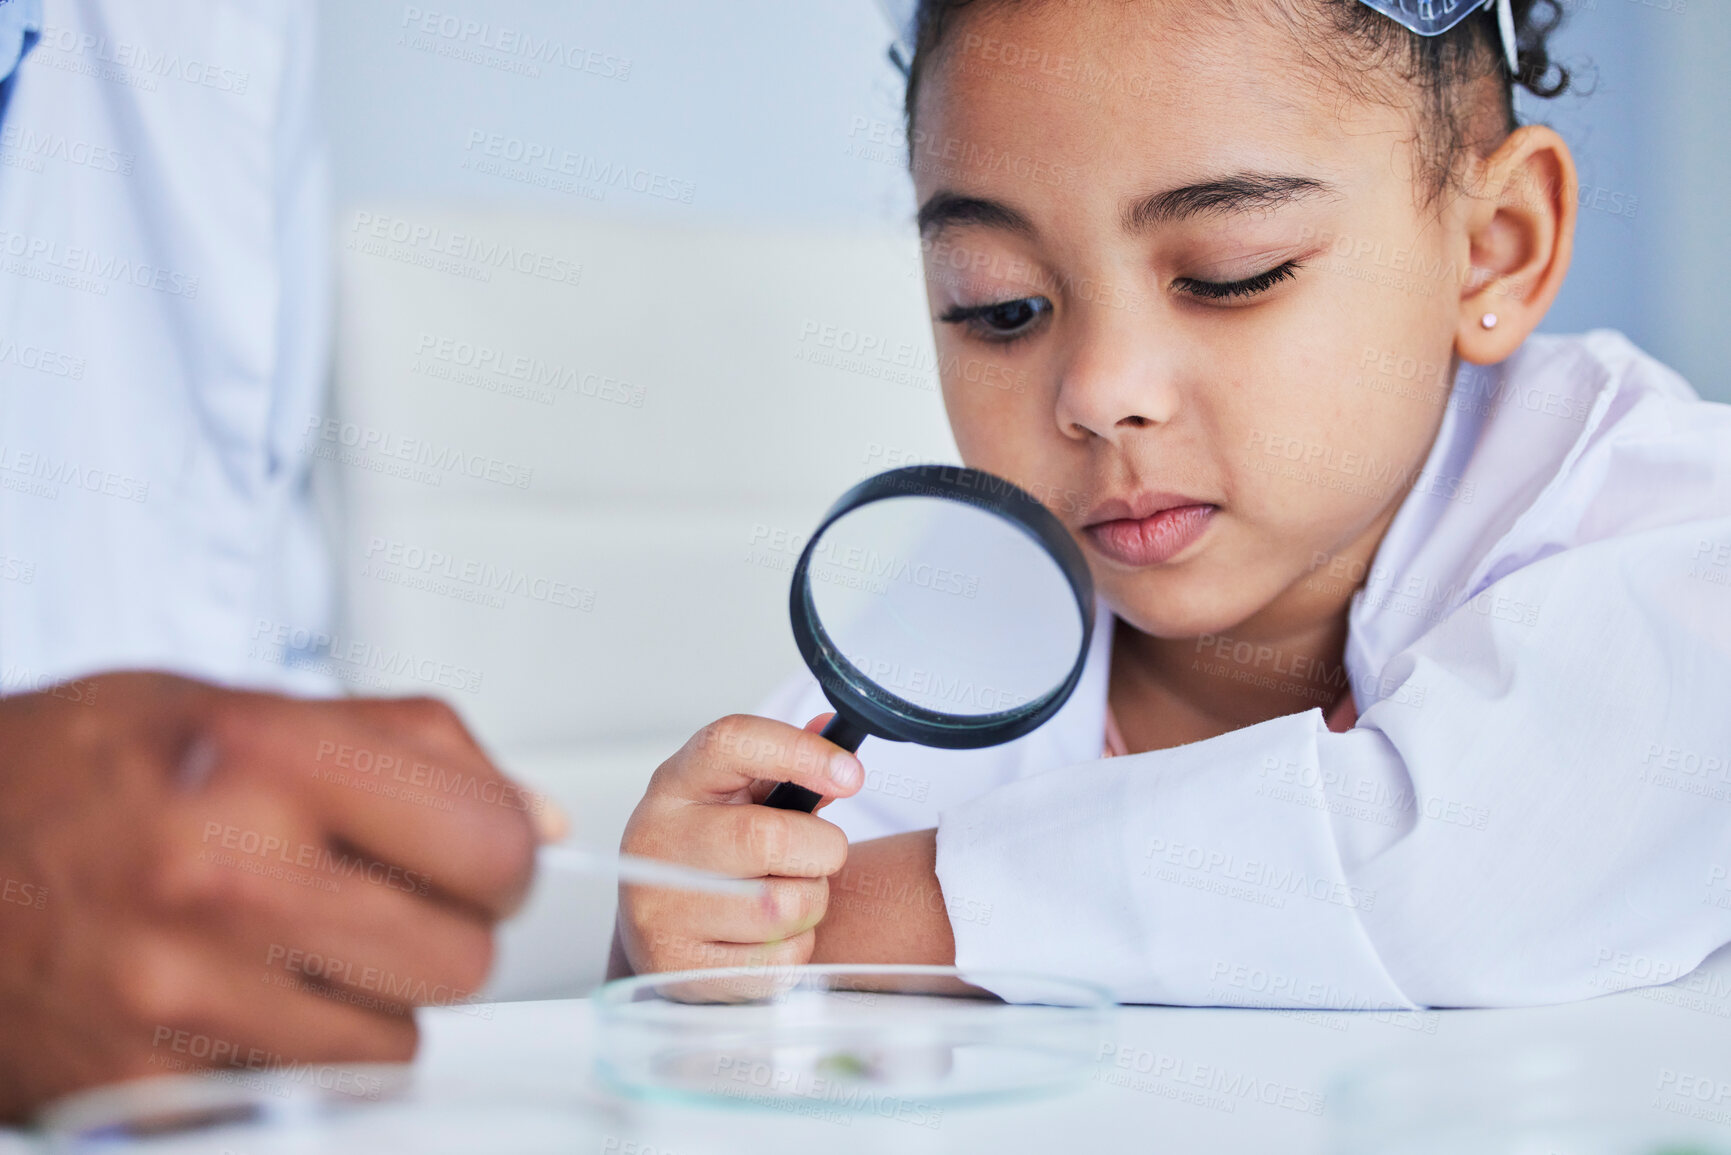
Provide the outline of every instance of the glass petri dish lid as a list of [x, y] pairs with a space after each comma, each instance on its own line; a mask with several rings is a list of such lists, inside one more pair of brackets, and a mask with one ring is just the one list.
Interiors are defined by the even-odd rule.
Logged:
[[940, 1105], [1059, 1090], [1084, 1080], [1116, 1010], [1105, 988], [1058, 976], [937, 966], [850, 964], [786, 967], [744, 967], [655, 974], [611, 982], [596, 992], [597, 1073], [607, 1085], [629, 1094], [784, 1110], [868, 1113], [911, 1119], [940, 1110]]

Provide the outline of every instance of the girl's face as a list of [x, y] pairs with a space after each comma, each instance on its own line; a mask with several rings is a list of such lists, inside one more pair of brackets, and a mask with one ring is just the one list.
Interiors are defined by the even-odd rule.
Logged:
[[965, 12], [923, 77], [911, 149], [945, 402], [964, 462], [1016, 480], [1042, 498], [1078, 537], [1107, 602], [1134, 627], [1162, 638], [1299, 626], [1340, 612], [1351, 582], [1304, 580], [1317, 567], [1358, 578], [1425, 459], [1444, 409], [1469, 248], [1464, 216], [1453, 198], [1425, 208], [1410, 115], [1375, 102], [1354, 101], [1304, 59], [1330, 46], [1301, 43], [1271, 20], [1182, 17], [1194, 4], [1151, 2], [1110, 4], [996, 4]]

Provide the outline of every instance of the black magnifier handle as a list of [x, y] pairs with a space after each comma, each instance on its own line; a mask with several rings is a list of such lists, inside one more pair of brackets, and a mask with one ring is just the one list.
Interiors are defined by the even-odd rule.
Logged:
[[[810, 813], [824, 796], [792, 782], [781, 782], [767, 795], [762, 804], [776, 809], [795, 810]], [[821, 737], [853, 753], [871, 732], [856, 723], [843, 712], [838, 710], [820, 733]]]

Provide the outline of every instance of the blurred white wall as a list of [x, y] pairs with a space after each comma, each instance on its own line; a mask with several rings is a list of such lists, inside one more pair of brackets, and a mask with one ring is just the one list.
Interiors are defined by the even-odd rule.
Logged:
[[[339, 201], [397, 198], [463, 200], [762, 226], [807, 225], [846, 228], [908, 219], [912, 201], [896, 156], [871, 138], [898, 118], [899, 79], [883, 57], [887, 31], [870, 0], [324, 0], [325, 66]], [[1586, 194], [1575, 270], [1547, 326], [1555, 332], [1614, 325], [1681, 370], [1707, 395], [1731, 401], [1731, 327], [1723, 321], [1723, 267], [1731, 258], [1731, 216], [1723, 208], [1731, 167], [1731, 4], [1724, 0], [1563, 0], [1571, 18], [1559, 47], [1592, 91], [1553, 102], [1527, 102], [1527, 113], [1557, 125], [1578, 152]], [[627, 165], [662, 178], [659, 192], [540, 188], [476, 170], [475, 133], [499, 135], [519, 147], [569, 151], [573, 164]], [[509, 52], [477, 48], [478, 32], [463, 40], [462, 22], [485, 23], [495, 45], [503, 29], [560, 45], [579, 67], [541, 64], [531, 76]], [[454, 36], [417, 32], [429, 13]]]
[[[324, 56], [339, 201], [382, 197], [451, 198], [749, 225], [838, 226], [911, 217], [911, 191], [894, 150], [870, 147], [871, 124], [888, 125], [898, 118], [899, 78], [884, 56], [889, 34], [869, 0], [323, 0]], [[691, 201], [614, 189], [598, 202], [580, 193], [517, 184], [464, 167], [480, 153], [466, 146], [477, 130], [647, 171], [693, 186]], [[581, 52], [566, 54], [584, 68], [541, 64], [534, 75], [508, 67], [522, 62], [503, 51], [475, 49], [479, 39], [498, 44], [505, 30]], [[431, 13], [450, 35], [419, 33]], [[460, 21], [489, 26], [465, 37]]]

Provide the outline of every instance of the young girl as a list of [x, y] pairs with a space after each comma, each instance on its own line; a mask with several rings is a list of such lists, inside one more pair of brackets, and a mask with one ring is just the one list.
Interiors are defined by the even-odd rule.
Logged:
[[[1336, 1007], [1541, 1004], [1682, 976], [1731, 935], [1731, 416], [1613, 333], [1534, 337], [1569, 266], [1578, 184], [1569, 150], [1552, 130], [1514, 122], [1511, 85], [1554, 96], [1568, 81], [1545, 53], [1556, 5], [1513, 0], [1514, 71], [1495, 10], [1479, 9], [1440, 35], [1420, 36], [1361, 0], [923, 0], [907, 91], [910, 151], [940, 365], [986, 364], [1028, 387], [1008, 392], [945, 376], [943, 397], [963, 460], [1047, 496], [1088, 557], [1105, 611], [1082, 685], [1058, 717], [1015, 744], [960, 754], [868, 741], [859, 760], [784, 722], [734, 716], [706, 728], [658, 771], [625, 836], [624, 849], [768, 880], [762, 903], [626, 889], [615, 970], [815, 961], [918, 962], [1059, 972], [1103, 982], [1126, 1001]], [[784, 778], [840, 800], [816, 817], [753, 804]], [[780, 693], [765, 713], [797, 722], [827, 708], [809, 678]]]

